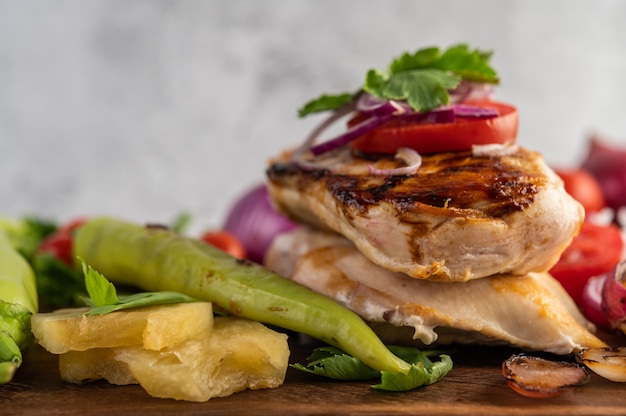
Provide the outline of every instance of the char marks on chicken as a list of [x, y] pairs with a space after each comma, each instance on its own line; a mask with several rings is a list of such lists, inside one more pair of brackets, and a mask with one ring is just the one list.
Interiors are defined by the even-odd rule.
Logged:
[[289, 151], [271, 162], [267, 171], [269, 192], [276, 208], [298, 222], [338, 233], [350, 240], [372, 262], [392, 272], [402, 272], [414, 278], [444, 281], [466, 281], [501, 273], [518, 275], [549, 270], [578, 231], [584, 218], [583, 208], [564, 189], [562, 181], [546, 164], [540, 154], [521, 148], [504, 155], [473, 155], [471, 151], [452, 152], [423, 155], [421, 167], [412, 175], [372, 175], [369, 166], [379, 169], [395, 169], [404, 163], [392, 156], [359, 154], [345, 146], [312, 158], [294, 159]]

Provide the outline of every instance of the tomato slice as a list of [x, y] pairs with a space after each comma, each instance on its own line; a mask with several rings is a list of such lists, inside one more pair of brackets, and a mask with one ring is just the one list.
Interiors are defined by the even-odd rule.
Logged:
[[[457, 117], [455, 121], [450, 123], [436, 123], [428, 124], [398, 120], [393, 120], [367, 133], [350, 143], [351, 148], [364, 152], [395, 154], [399, 147], [406, 147], [411, 148], [422, 154], [452, 151], [469, 150], [474, 145], [498, 143], [512, 143], [516, 141], [518, 126], [518, 113], [515, 107], [507, 104], [493, 101], [466, 102], [465, 104], [497, 110], [499, 116], [492, 118], [478, 119]], [[352, 127], [363, 119], [363, 115], [358, 115], [347, 123]]]
[[624, 245], [620, 229], [614, 225], [601, 225], [585, 222], [582, 227], [580, 233], [575, 237], [570, 245], [562, 254], [558, 262], [549, 272], [558, 280], [578, 305], [583, 304], [583, 294], [585, 285], [590, 278], [610, 272], [617, 264], [622, 256]]

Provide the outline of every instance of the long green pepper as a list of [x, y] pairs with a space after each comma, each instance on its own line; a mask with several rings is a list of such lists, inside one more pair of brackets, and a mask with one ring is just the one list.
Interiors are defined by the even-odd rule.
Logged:
[[38, 299], [34, 272], [25, 258], [13, 247], [4, 231], [0, 230], [0, 385], [11, 381], [16, 370], [22, 365], [23, 354], [33, 341], [33, 336], [31, 331], [30, 322], [31, 315], [38, 312]]
[[412, 366], [393, 354], [359, 316], [328, 297], [318, 294], [303, 286], [271, 272], [257, 264], [239, 261], [217, 249], [174, 232], [160, 228], [142, 226], [105, 217], [91, 220], [80, 228], [75, 235], [74, 254], [115, 283], [135, 286], [143, 290], [154, 291], [177, 291], [200, 300], [211, 302], [231, 314], [306, 334], [342, 349], [375, 370], [395, 373], [408, 371]]

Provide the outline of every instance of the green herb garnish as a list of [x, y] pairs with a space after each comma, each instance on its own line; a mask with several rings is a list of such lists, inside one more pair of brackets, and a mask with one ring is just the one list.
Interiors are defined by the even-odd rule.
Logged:
[[341, 93], [343, 94], [331, 95], [325, 94], [316, 99], [309, 102], [300, 109], [298, 111], [300, 117], [303, 117], [309, 114], [314, 113], [332, 110], [340, 107], [353, 101], [355, 98], [354, 94], [348, 93]]
[[[396, 373], [384, 371], [380, 372], [368, 367], [359, 360], [347, 354], [337, 347], [325, 346], [316, 349], [307, 359], [307, 365], [297, 363], [291, 365], [292, 368], [309, 373], [338, 380], [370, 380], [380, 377], [381, 382], [372, 387], [376, 389], [391, 391], [407, 391], [425, 385], [432, 384], [440, 380], [449, 373], [453, 366], [452, 360], [449, 356], [438, 351], [422, 351], [416, 348], [396, 346], [388, 346], [389, 350], [405, 361], [411, 364], [409, 371]], [[439, 355], [440, 361], [433, 362], [430, 357]]]
[[354, 101], [361, 90], [381, 99], [404, 100], [416, 111], [427, 111], [449, 103], [448, 91], [458, 86], [461, 80], [497, 84], [499, 80], [496, 72], [490, 65], [491, 52], [470, 49], [467, 44], [459, 44], [450, 47], [444, 51], [437, 47], [432, 47], [421, 49], [412, 54], [406, 53], [394, 59], [386, 70], [371, 69], [367, 72], [364, 83], [357, 93], [325, 94], [305, 104], [298, 112], [300, 117], [323, 111], [333, 110]]
[[90, 308], [86, 315], [101, 315], [116, 311], [140, 307], [189, 302], [195, 302], [197, 300], [181, 293], [168, 291], [158, 292], [145, 292], [128, 295], [118, 296], [114, 285], [110, 282], [101, 274], [85, 263], [84, 260], [79, 258], [85, 278], [85, 284], [89, 297], [83, 300]]

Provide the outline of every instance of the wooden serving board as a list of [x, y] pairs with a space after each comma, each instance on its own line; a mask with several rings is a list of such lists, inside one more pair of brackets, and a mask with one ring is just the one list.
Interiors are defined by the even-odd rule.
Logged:
[[[110, 416], [144, 414], [149, 415], [315, 415], [481, 415], [626, 415], [626, 384], [608, 381], [594, 374], [586, 385], [568, 390], [559, 396], [547, 399], [530, 399], [517, 394], [506, 385], [501, 370], [501, 362], [517, 351], [509, 348], [481, 347], [457, 347], [451, 354], [455, 367], [441, 382], [411, 391], [398, 393], [378, 391], [370, 388], [370, 382], [338, 382], [289, 369], [284, 385], [276, 389], [241, 392], [224, 398], [215, 398], [203, 403], [195, 403], [150, 397], [139, 385], [117, 386], [101, 381], [78, 385], [62, 382], [58, 370], [58, 358], [35, 345], [29, 352], [24, 363], [11, 383], [0, 386], [0, 415], [103, 415]], [[304, 363], [313, 346], [291, 341], [292, 361]]]

